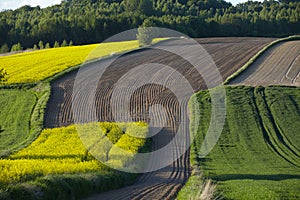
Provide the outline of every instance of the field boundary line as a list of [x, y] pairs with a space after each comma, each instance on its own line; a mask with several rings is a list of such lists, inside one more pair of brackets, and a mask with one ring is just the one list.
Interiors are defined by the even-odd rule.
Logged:
[[7, 153], [3, 154], [4, 155], [0, 154], [0, 159], [2, 158], [6, 158], [15, 153], [25, 148], [33, 142], [40, 134], [44, 128], [44, 119], [45, 109], [47, 105], [48, 100], [50, 97], [50, 84], [48, 83], [43, 83], [39, 84], [30, 84], [18, 85], [6, 86], [0, 87], [0, 89], [7, 90], [13, 90], [17, 89], [25, 91], [29, 93], [31, 93], [35, 96], [36, 100], [35, 104], [32, 110], [30, 115], [29, 126], [29, 134], [28, 134], [26, 139], [20, 143], [17, 147], [9, 149]]
[[233, 80], [247, 69], [260, 57], [269, 49], [279, 43], [289, 41], [300, 40], [300, 35], [292, 35], [294, 36], [284, 37], [286, 38], [281, 38], [272, 42], [264, 47], [253, 56], [250, 60], [234, 73], [225, 80], [223, 84], [226, 85], [227, 85]]
[[[63, 76], [80, 68], [81, 67], [85, 67], [85, 66], [90, 64], [108, 59], [110, 59], [121, 56], [121, 55], [129, 53], [133, 51], [143, 50], [156, 45], [167, 41], [181, 39], [179, 38], [166, 38], [163, 40], [161, 40], [154, 43], [150, 45], [145, 46], [123, 51], [111, 54], [97, 58], [92, 59], [82, 63], [78, 65], [73, 66], [55, 74], [52, 76], [38, 82], [48, 82], [50, 83], [55, 80]], [[90, 52], [92, 52], [99, 47], [95, 47], [95, 49]]]
[[51, 83], [52, 81], [61, 77], [79, 68], [84, 65], [96, 62], [102, 60], [109, 59], [115, 57], [134, 51], [145, 49], [158, 44], [166, 41], [180, 39], [178, 38], [166, 38], [156, 42], [150, 45], [136, 48], [130, 50], [122, 51], [112, 55], [102, 56], [102, 57], [90, 60], [88, 62], [82, 63], [66, 69], [52, 76], [36, 82], [24, 83], [7, 84], [0, 85], [0, 90], [15, 90], [13, 89], [21, 90], [25, 90], [34, 94], [36, 98], [36, 102], [31, 113], [29, 124], [29, 133], [27, 137], [17, 148], [11, 149], [4, 155], [0, 155], [0, 158], [4, 158], [9, 156], [14, 153], [19, 151], [25, 148], [33, 142], [40, 134], [45, 127], [44, 126], [45, 111], [50, 97], [51, 97]]

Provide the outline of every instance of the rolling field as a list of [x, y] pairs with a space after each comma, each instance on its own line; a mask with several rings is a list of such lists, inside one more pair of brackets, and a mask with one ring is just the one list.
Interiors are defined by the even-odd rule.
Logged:
[[43, 80], [52, 76], [67, 69], [81, 64], [87, 60], [92, 60], [96, 58], [108, 56], [112, 53], [116, 53], [129, 50], [135, 49], [139, 46], [137, 41], [128, 41], [122, 42], [105, 43], [90, 45], [82, 46], [78, 46], [55, 48], [29, 52], [0, 57], [0, 68], [4, 68], [7, 72], [9, 76], [6, 84], [27, 83], [31, 83]]
[[[227, 87], [232, 99], [229, 116], [234, 116], [226, 120], [225, 131], [230, 132], [224, 143], [216, 147], [213, 154], [207, 159], [198, 161], [205, 173], [204, 175], [218, 181], [218, 188], [225, 197], [236, 199], [251, 199], [297, 197], [299, 178], [299, 143], [295, 135], [299, 123], [292, 123], [299, 118], [299, 89], [295, 93], [295, 88], [270, 87], [266, 88], [235, 88]], [[73, 86], [77, 70], [58, 76], [56, 74], [74, 66], [74, 62], [58, 56], [55, 62], [48, 60], [52, 67], [41, 74], [38, 70], [28, 71], [22, 69], [29, 79], [16, 78], [20, 73], [10, 74], [10, 80], [9, 84], [34, 82], [42, 80], [51, 81], [51, 97], [46, 107], [44, 126], [50, 128], [43, 131], [36, 141], [29, 146], [5, 159], [0, 160], [2, 171], [0, 179], [0, 198], [15, 198], [25, 192], [25, 199], [32, 198], [32, 195], [43, 195], [68, 199], [75, 197], [83, 197], [92, 192], [101, 192], [120, 187], [133, 180], [136, 175], [117, 172], [109, 169], [97, 161], [86, 152], [75, 132], [75, 127], [70, 125], [74, 123], [71, 101]], [[189, 82], [195, 92], [208, 88], [202, 78], [187, 61], [169, 52], [149, 48], [134, 51], [124, 55], [112, 63], [108, 70], [104, 73], [97, 86], [95, 103], [97, 110], [98, 121], [114, 121], [112, 113], [110, 99], [113, 93], [116, 82], [127, 72], [137, 66], [147, 63], [158, 63], [168, 65], [182, 74]], [[143, 174], [135, 184], [120, 189], [98, 194], [88, 199], [174, 199], [183, 185], [188, 179], [191, 173], [189, 152], [187, 152], [171, 165], [160, 170]], [[152, 151], [162, 148], [172, 140], [178, 129], [179, 122], [175, 119], [180, 119], [180, 112], [187, 113], [186, 109], [181, 110], [174, 94], [171, 90], [156, 84], [147, 84], [135, 91], [130, 100], [130, 113], [133, 121], [144, 121], [149, 122], [149, 107], [158, 104], [162, 105], [166, 110], [168, 120], [162, 130], [152, 138]], [[197, 40], [213, 58], [224, 80], [246, 63], [255, 54], [266, 45], [275, 40], [271, 38], [205, 38]], [[127, 149], [132, 156], [145, 144], [143, 141], [133, 140], [125, 134], [124, 137], [112, 138], [117, 146]], [[110, 148], [108, 155], [100, 155], [109, 162], [125, 165], [127, 160], [119, 160], [119, 153]], [[210, 98], [203, 91], [203, 114], [209, 114], [209, 102], [204, 101]], [[97, 56], [93, 54], [89, 56], [91, 60], [96, 57], [110, 54], [113, 49], [108, 49], [104, 54], [100, 47]], [[75, 52], [70, 58], [82, 59], [77, 53], [93, 46], [89, 45]], [[75, 47], [53, 49], [53, 57], [60, 49], [62, 54]], [[243, 116], [237, 121], [234, 117], [240, 108], [244, 109]], [[227, 141], [235, 139], [239, 142], [235, 150]], [[174, 144], [171, 157], [178, 155], [178, 147]], [[254, 104], [258, 107], [250, 115], [245, 115], [249, 110]], [[264, 133], [263, 138], [253, 136], [258, 130]], [[124, 47], [122, 51], [134, 48], [132, 42]], [[176, 47], [171, 40], [161, 44]], [[40, 100], [41, 95], [34, 92], [35, 102]], [[151, 157], [151, 161], [154, 166], [161, 161]], [[86, 69], [93, 68], [93, 62], [85, 65]], [[233, 136], [232, 130], [241, 134], [238, 138]], [[167, 79], [174, 81], [180, 81], [170, 75]], [[81, 93], [83, 100], [89, 98], [85, 93]], [[240, 130], [247, 130], [247, 127], [250, 131], [243, 135]], [[92, 75], [87, 80], [92, 80], [99, 77]], [[291, 67], [291, 73], [295, 74], [295, 67]], [[257, 124], [253, 130], [249, 128], [256, 122]], [[199, 180], [189, 180], [197, 185]], [[231, 159], [227, 153], [235, 153]], [[257, 141], [257, 150], [252, 146]], [[79, 102], [84, 107], [86, 101]], [[118, 92], [117, 97], [121, 98], [122, 94]], [[159, 76], [159, 72], [151, 71], [153, 73]], [[114, 47], [120, 49], [120, 43]], [[205, 122], [211, 118], [202, 118]], [[27, 53], [10, 56], [21, 56]], [[11, 81], [15, 78], [22, 81]], [[203, 130], [207, 128], [203, 122]], [[242, 156], [235, 152], [243, 152]], [[42, 66], [47, 66], [43, 60]], [[229, 168], [224, 170], [224, 164]], [[239, 101], [242, 105], [237, 108]], [[259, 116], [264, 120], [258, 121]], [[132, 142], [137, 145], [129, 146]], [[187, 140], [184, 146], [189, 145]], [[268, 153], [259, 153], [264, 150]], [[53, 127], [69, 126], [62, 128]], [[251, 97], [255, 97], [251, 103]], [[249, 121], [249, 125], [243, 121]], [[214, 161], [220, 159], [220, 163]], [[252, 188], [250, 193], [248, 187]], [[38, 53], [42, 51], [28, 53]], [[85, 185], [82, 190], [81, 185]]]
[[[48, 199], [50, 198], [69, 199], [83, 197], [92, 192], [98, 192], [107, 190], [117, 188], [133, 180], [135, 176], [113, 170], [110, 169], [88, 154], [77, 133], [75, 124], [67, 127], [50, 129], [45, 129], [35, 141], [27, 147], [5, 159], [0, 159], [0, 166], [1, 170], [0, 177], [0, 199], [14, 198], [19, 194], [18, 190], [24, 194], [23, 199], [35, 199], [40, 197]], [[135, 131], [146, 133], [148, 129], [145, 123], [120, 124], [119, 126], [113, 123], [104, 122], [99, 124], [105, 135], [116, 145], [131, 153], [132, 156], [145, 146], [147, 140], [132, 137], [127, 134], [134, 134]], [[124, 165], [127, 164], [120, 160], [115, 160], [115, 154], [112, 149], [107, 149], [108, 151], [108, 162], [116, 161]], [[77, 191], [76, 188], [86, 183], [84, 187]], [[38, 189], [41, 194], [35, 194]], [[103, 145], [110, 148], [102, 142], [98, 141]], [[89, 125], [79, 125], [84, 127]]]
[[[299, 111], [300, 99], [300, 89], [291, 87], [252, 87], [240, 86], [238, 87], [227, 87], [227, 116], [225, 125], [221, 136], [217, 144], [207, 157], [198, 159], [198, 163], [204, 176], [212, 179], [217, 182], [217, 187], [220, 194], [227, 199], [299, 199], [300, 181], [300, 164], [299, 133], [300, 109]], [[196, 115], [200, 115], [200, 125], [193, 134], [195, 138], [195, 155], [199, 150], [208, 127], [210, 120], [210, 113], [211, 105], [209, 93], [206, 91], [201, 91], [193, 98], [197, 98], [197, 103], [200, 107], [200, 110], [193, 109], [195, 105], [191, 104], [192, 116]], [[180, 195], [183, 199], [187, 198], [189, 193], [194, 190], [193, 185], [189, 184]], [[191, 180], [194, 185], [198, 180]]]
[[268, 50], [260, 57], [248, 68], [237, 77], [230, 82], [231, 85], [246, 85], [253, 86], [264, 85], [262, 86], [271, 85], [287, 85], [300, 86], [300, 41], [299, 40], [295, 41], [290, 41], [278, 44], [274, 46]]
[[197, 40], [211, 56], [215, 62], [220, 71], [222, 76], [223, 76], [224, 80], [230, 75], [237, 71], [240, 68], [261, 49], [265, 46], [272, 42], [276, 40], [275, 38], [264, 38], [246, 37], [241, 38], [201, 38]]
[[11, 151], [18, 149], [19, 147], [23, 145], [30, 135], [31, 129], [30, 125], [31, 117], [33, 110], [37, 100], [37, 98], [34, 93], [30, 91], [14, 90], [5, 90], [1, 89], [0, 92], [0, 157], [4, 156], [9, 155]]
[[[184, 75], [189, 81], [195, 92], [207, 88], [204, 82], [193, 69], [191, 65], [181, 58], [173, 54], [161, 50], [143, 49], [123, 56], [113, 63], [103, 76], [97, 87], [95, 104], [97, 109], [98, 121], [111, 121], [113, 120], [109, 102], [112, 94], [114, 85], [122, 75], [136, 66], [147, 63], [156, 63], [165, 64], [175, 69]], [[119, 190], [101, 194], [92, 197], [89, 199], [150, 199], [171, 199], [175, 198], [178, 191], [187, 180], [190, 174], [189, 153], [186, 153], [172, 165], [161, 170], [144, 174], [134, 185], [123, 188]], [[143, 112], [153, 105], [159, 103], [167, 110], [169, 120], [163, 130], [152, 138], [152, 150], [157, 150], [164, 146], [172, 140], [177, 129], [177, 124], [176, 119], [178, 116], [179, 108], [174, 95], [171, 91], [154, 84], [140, 88], [131, 98], [132, 118], [135, 120], [148, 120], [148, 116]], [[274, 40], [269, 38], [211, 38], [197, 40], [212, 56], [216, 63], [224, 79], [226, 78], [247, 62], [247, 58], [251, 57], [265, 45]], [[46, 127], [56, 127], [65, 126], [74, 123], [71, 108], [72, 91], [75, 78], [77, 72], [74, 71], [52, 82], [51, 85], [52, 95], [47, 105], [45, 124]], [[172, 41], [165, 41], [163, 45], [173, 45]], [[87, 77], [88, 81], [99, 77]], [[153, 159], [154, 164], [161, 161]], [[177, 152], [175, 146], [174, 151], [175, 156]], [[183, 112], [187, 113], [185, 109]]]
[[[191, 65], [178, 56], [170, 53], [159, 50], [146, 49], [125, 55], [114, 63], [102, 78], [97, 89], [97, 94], [96, 107], [101, 107], [101, 114], [99, 114], [99, 121], [111, 121], [111, 114], [107, 112], [109, 110], [107, 102], [110, 101], [110, 97], [114, 83], [125, 73], [136, 66], [148, 63], [159, 63], [168, 65], [179, 71], [186, 76], [194, 89], [196, 91], [206, 88], [206, 84], [194, 71], [190, 70]], [[225, 79], [246, 63], [251, 57], [263, 47], [275, 39], [269, 38], [205, 38], [201, 39], [196, 39], [212, 57], [224, 80]], [[53, 97], [49, 101], [46, 114], [45, 125], [47, 127], [58, 127], [73, 124], [73, 118], [71, 112], [71, 103], [73, 86], [77, 71], [74, 71], [56, 80], [51, 83], [52, 92], [51, 93]], [[173, 41], [167, 41], [164, 45], [170, 45]], [[146, 90], [144, 94], [148, 94]]]

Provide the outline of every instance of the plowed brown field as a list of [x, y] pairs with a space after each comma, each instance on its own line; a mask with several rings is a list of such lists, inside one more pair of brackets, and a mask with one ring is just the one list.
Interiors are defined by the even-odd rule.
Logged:
[[[113, 121], [110, 105], [110, 100], [115, 83], [121, 78], [121, 76], [136, 66], [146, 63], [158, 63], [167, 65], [184, 75], [191, 85], [195, 92], [206, 88], [206, 84], [191, 65], [185, 60], [174, 54], [160, 50], [150, 49], [142, 49], [124, 55], [112, 64], [102, 77], [97, 87], [95, 104], [97, 109], [97, 116], [99, 121]], [[117, 190], [93, 196], [89, 199], [174, 199], [178, 191], [186, 181], [190, 175], [189, 154], [188, 151], [171, 165], [160, 170], [143, 174], [134, 185]], [[151, 105], [160, 104], [167, 110], [168, 120], [164, 129], [152, 138], [152, 149], [155, 150], [159, 149], [171, 141], [178, 128], [178, 117], [180, 108], [175, 95], [168, 89], [155, 84], [150, 84], [142, 87], [132, 95], [130, 104], [131, 110], [131, 115], [134, 120], [143, 120], [148, 121], [148, 116], [138, 114], [148, 112], [136, 112], [147, 110]], [[274, 40], [269, 38], [209, 38], [196, 40], [204, 47], [214, 60], [224, 80], [242, 66], [264, 46]], [[74, 71], [52, 82], [51, 87], [52, 88], [51, 95], [46, 111], [45, 127], [56, 127], [68, 125], [74, 123], [71, 103], [73, 86], [77, 71]], [[173, 40], [162, 43], [165, 45], [172, 45]], [[160, 162], [153, 157], [152, 162]], [[175, 147], [173, 154], [178, 153]], [[189, 135], [186, 136], [188, 142]]]
[[261, 85], [265, 86], [270, 85], [283, 85], [300, 86], [300, 41], [290, 41], [288, 42], [280, 43], [269, 49], [248, 68], [243, 72], [236, 78], [229, 83], [235, 85], [243, 85], [256, 86]]

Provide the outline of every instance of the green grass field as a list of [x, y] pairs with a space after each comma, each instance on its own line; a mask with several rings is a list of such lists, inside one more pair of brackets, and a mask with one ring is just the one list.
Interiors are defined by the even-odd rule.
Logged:
[[16, 149], [27, 139], [30, 134], [30, 121], [32, 112], [37, 100], [35, 94], [29, 91], [17, 90], [0, 90], [0, 128], [1, 126], [0, 135], [0, 155], [4, 155], [11, 151], [11, 150]]
[[[210, 178], [217, 182], [217, 188], [221, 195], [227, 199], [300, 199], [300, 153], [299, 149], [300, 105], [300, 88], [282, 87], [275, 87], [260, 87], [256, 88], [248, 87], [226, 87], [227, 95], [227, 116], [224, 128], [221, 136], [217, 144], [207, 157], [197, 160], [201, 170], [206, 178]], [[193, 114], [200, 114], [200, 125], [197, 131], [193, 133], [195, 138], [195, 153], [200, 148], [208, 127], [210, 119], [210, 97], [208, 91], [203, 91], [196, 94], [197, 100], [200, 110], [193, 110], [194, 105], [190, 104], [191, 108]], [[189, 195], [195, 195], [195, 187], [191, 186], [186, 186], [179, 195], [180, 199], [184, 199]], [[188, 185], [196, 184], [198, 180], [193, 177]]]
[[[5, 56], [0, 59], [0, 67], [8, 71], [8, 80], [5, 85], [0, 87], [0, 199], [76, 199], [84, 197], [96, 192], [101, 192], [118, 188], [133, 182], [138, 175], [113, 170], [104, 165], [90, 155], [80, 140], [74, 125], [69, 127], [43, 130], [44, 111], [50, 95], [50, 81], [60, 74], [66, 73], [86, 60], [92, 60], [96, 58], [108, 56], [112, 53], [118, 53], [138, 48], [138, 41], [124, 41], [126, 42], [104, 43], [105, 44], [50, 49]], [[125, 150], [125, 153], [109, 145], [104, 145], [109, 150], [107, 162], [114, 166], [123, 167], [132, 159], [138, 151], [149, 151], [148, 146], [145, 139], [131, 137], [128, 133], [137, 132], [145, 135], [148, 129], [146, 123], [120, 123], [122, 130], [111, 123], [102, 123], [101, 128], [106, 130], [105, 134], [116, 146]], [[157, 42], [164, 39], [157, 39], [153, 42]], [[105, 141], [99, 141], [102, 145]]]
[[[123, 186], [133, 181], [136, 175], [118, 172], [107, 168], [90, 156], [82, 145], [75, 130], [74, 126], [64, 128], [43, 130], [43, 124], [44, 110], [50, 94], [49, 80], [58, 74], [83, 62], [95, 45], [79, 47], [70, 47], [46, 50], [14, 55], [1, 58], [1, 65], [9, 71], [8, 86], [2, 86], [0, 92], [0, 199], [34, 199], [38, 198], [51, 199], [68, 199], [84, 197], [93, 192], [105, 191]], [[195, 140], [192, 147], [191, 161], [194, 167], [198, 165], [204, 176], [215, 181], [220, 195], [228, 199], [300, 199], [300, 139], [299, 135], [300, 119], [300, 88], [284, 87], [226, 87], [227, 93], [227, 119], [221, 137], [212, 152], [204, 159], [197, 159], [197, 151], [201, 145], [210, 121], [211, 100], [208, 91], [201, 91], [193, 97], [198, 99], [190, 102], [191, 120], [191, 132], [194, 136]], [[127, 161], [145, 145], [145, 141], [133, 139], [122, 131], [116, 131], [107, 131], [107, 136], [111, 138], [117, 146], [129, 151], [125, 157], [109, 145], [109, 155], [113, 159], [108, 161], [120, 166], [125, 165]], [[197, 172], [188, 182], [179, 195], [177, 199], [188, 199], [197, 194], [204, 181]], [[90, 54], [90, 59], [107, 55], [112, 51], [117, 52], [137, 48], [136, 40], [128, 43], [115, 44], [103, 52], [100, 47], [99, 54]], [[193, 127], [193, 120], [196, 115], [200, 115], [200, 127]], [[197, 102], [201, 110], [195, 110], [192, 102]], [[19, 86], [9, 85], [19, 83]], [[105, 126], [112, 126], [109, 122]], [[128, 131], [133, 128], [128, 126]], [[45, 70], [41, 74], [40, 69]]]

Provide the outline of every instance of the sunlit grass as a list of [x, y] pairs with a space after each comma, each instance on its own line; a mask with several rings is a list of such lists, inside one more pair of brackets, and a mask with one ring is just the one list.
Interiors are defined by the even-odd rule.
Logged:
[[[207, 130], [210, 123], [211, 107], [210, 96], [208, 91], [201, 91], [195, 95], [196, 101], [190, 101], [190, 107], [192, 115], [191, 120], [195, 119], [193, 115], [200, 115], [199, 127], [195, 129], [192, 133], [195, 139], [195, 156], [192, 151], [192, 157], [196, 157], [201, 170], [206, 178], [209, 178], [217, 182], [217, 188], [226, 199], [299, 199], [300, 183], [300, 165], [298, 144], [300, 115], [299, 116], [300, 95], [299, 88], [285, 87], [259, 87], [255, 88], [239, 86], [241, 87], [226, 87], [227, 99], [227, 111], [225, 124], [221, 135], [214, 149], [204, 158], [197, 158], [197, 154], [203, 142]], [[193, 187], [186, 187], [185, 191], [192, 191]], [[201, 109], [195, 110], [195, 102]], [[190, 180], [196, 181], [194, 177]]]
[[33, 92], [29, 91], [17, 90], [0, 90], [0, 155], [10, 154], [9, 153], [11, 150], [16, 149], [29, 137], [31, 128], [30, 125], [31, 115], [35, 106], [37, 99]]

